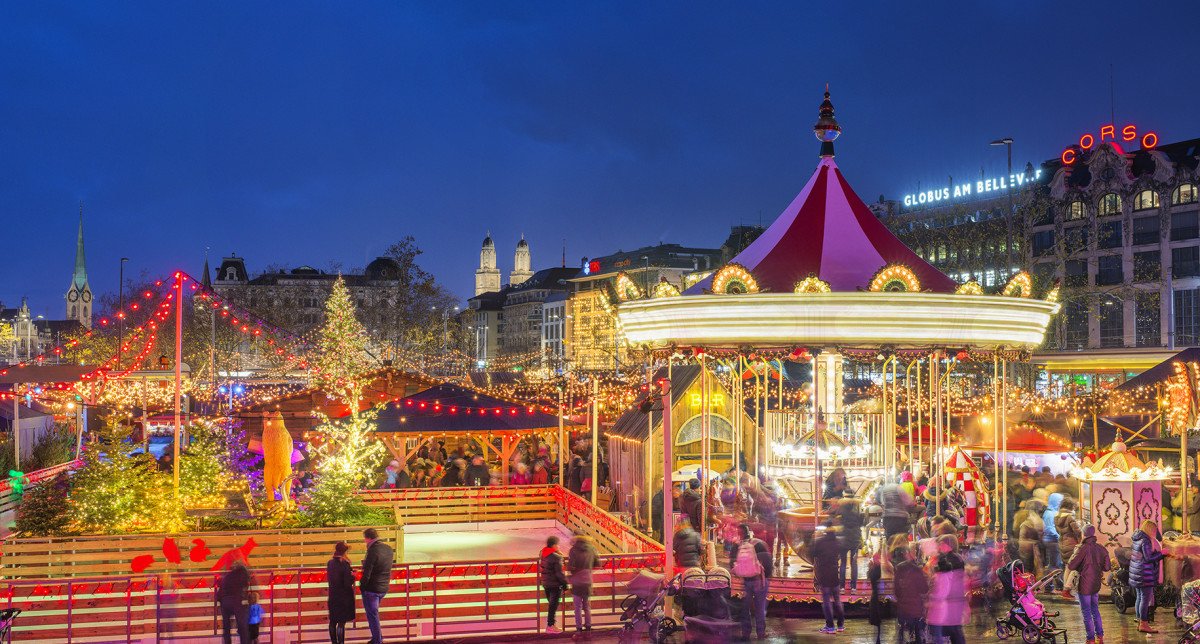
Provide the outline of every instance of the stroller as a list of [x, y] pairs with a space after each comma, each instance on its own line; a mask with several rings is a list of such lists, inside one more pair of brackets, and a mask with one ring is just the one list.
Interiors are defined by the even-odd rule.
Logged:
[[1200, 579], [1185, 583], [1180, 590], [1180, 610], [1179, 617], [1189, 626], [1179, 640], [1179, 644], [1189, 644], [1200, 640]]
[[1014, 560], [1003, 566], [997, 573], [1005, 592], [1009, 596], [1012, 606], [1005, 617], [996, 619], [996, 635], [1002, 640], [1020, 634], [1025, 644], [1036, 644], [1046, 637], [1050, 637], [1056, 626], [1050, 618], [1059, 616], [1059, 612], [1047, 613], [1041, 602], [1036, 599], [1037, 592], [1061, 574], [1061, 570], [1054, 570], [1034, 582], [1032, 575], [1024, 572], [1022, 561]]
[[8, 609], [0, 610], [0, 639], [6, 640], [11, 640], [11, 630], [14, 625], [16, 617], [23, 611], [17, 608], [10, 608]]
[[622, 642], [633, 641], [637, 639], [640, 633], [648, 633], [651, 644], [659, 644], [664, 641], [680, 628], [678, 624], [673, 618], [664, 615], [663, 600], [668, 594], [673, 595], [679, 590], [682, 575], [678, 575], [665, 584], [663, 575], [643, 570], [626, 585], [626, 591], [630, 593], [621, 603], [622, 614], [621, 618], [622, 626], [618, 637]]
[[679, 593], [684, 618], [686, 641], [701, 644], [718, 644], [730, 641], [736, 623], [730, 620], [731, 577], [728, 571], [722, 568], [713, 568], [708, 574], [698, 568], [690, 568], [682, 574]]
[[1127, 547], [1118, 547], [1115, 552], [1117, 567], [1109, 573], [1108, 581], [1111, 591], [1111, 600], [1118, 613], [1124, 614], [1130, 606], [1134, 605], [1135, 592], [1129, 583], [1129, 569], [1131, 558], [1131, 549]]

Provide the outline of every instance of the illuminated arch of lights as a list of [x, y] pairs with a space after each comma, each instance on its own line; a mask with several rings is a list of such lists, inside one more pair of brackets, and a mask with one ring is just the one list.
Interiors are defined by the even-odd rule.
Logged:
[[1053, 302], [1058, 302], [1060, 295], [1060, 287], [1056, 284], [1046, 296], [1046, 301]]
[[795, 283], [794, 292], [798, 294], [807, 293], [831, 293], [831, 287], [829, 283], [820, 279], [815, 274]]
[[868, 290], [875, 292], [920, 292], [920, 281], [911, 269], [901, 264], [889, 264], [878, 271], [872, 279]]
[[681, 295], [679, 289], [669, 282], [661, 281], [655, 285], [653, 292], [653, 297], [657, 298], [668, 297], [677, 297]]
[[723, 267], [714, 275], [712, 283], [712, 291], [716, 294], [743, 294], [760, 292], [756, 281], [748, 270], [742, 265], [735, 263], [730, 263]]
[[980, 285], [976, 281], [972, 279], [961, 285], [956, 289], [955, 294], [964, 295], [982, 295], [983, 291]]
[[1024, 271], [1020, 271], [1009, 280], [1002, 293], [1005, 296], [1018, 296], [1022, 298], [1030, 298], [1032, 291], [1032, 281], [1028, 272]]
[[641, 299], [643, 295], [640, 289], [629, 276], [628, 274], [623, 271], [618, 274], [616, 282], [617, 284], [617, 295], [620, 300], [624, 301], [637, 299]]

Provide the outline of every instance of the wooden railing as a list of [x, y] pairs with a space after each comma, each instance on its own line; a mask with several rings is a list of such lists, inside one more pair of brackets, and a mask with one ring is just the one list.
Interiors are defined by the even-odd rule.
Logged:
[[391, 508], [399, 524], [433, 524], [508, 521], [555, 518], [557, 510], [555, 491], [556, 485], [530, 485], [522, 486], [449, 487], [444, 488], [363, 490], [359, 492], [368, 505]]
[[22, 476], [0, 480], [0, 514], [9, 513], [15, 511], [19, 503], [19, 499], [14, 493], [14, 485], [20, 480], [26, 488], [38, 482], [54, 477], [60, 473], [81, 467], [82, 461], [77, 459], [69, 462], [34, 471]]
[[[154, 573], [166, 571], [177, 573], [208, 571], [226, 552], [241, 547], [252, 539], [255, 544], [248, 558], [258, 568], [320, 567], [328, 561], [337, 542], [360, 543], [363, 539], [361, 526], [286, 530], [185, 533], [171, 535], [157, 534], [28, 538], [9, 538], [4, 540], [0, 560], [0, 576], [7, 578], [37, 578], [123, 576], [131, 573], [133, 563], [140, 557], [150, 557], [151, 564], [144, 571]], [[403, 557], [403, 530], [397, 526], [378, 527], [379, 535]], [[179, 563], [170, 563], [166, 553], [172, 546], [179, 551]], [[201, 557], [202, 551], [195, 550], [199, 541], [210, 553]]]
[[562, 524], [574, 532], [579, 531], [593, 538], [602, 552], [617, 553], [642, 552], [661, 552], [664, 546], [581, 497], [558, 485], [553, 485], [553, 490], [557, 512], [556, 518]]
[[[38, 644], [89, 641], [136, 641], [144, 635], [157, 635], [159, 640], [220, 636], [221, 626], [212, 594], [216, 576], [207, 572], [56, 580], [0, 580], [1, 605], [23, 609], [11, 634], [11, 641]], [[544, 632], [546, 601], [538, 579], [537, 560], [512, 560], [445, 563], [400, 564], [393, 567], [391, 588], [379, 607], [386, 642], [511, 634], [539, 634]], [[259, 641], [328, 642], [325, 568], [277, 569], [254, 575], [264, 613]], [[662, 565], [661, 553], [601, 556], [601, 568], [595, 572], [591, 603], [594, 627], [617, 625], [625, 584], [642, 569]], [[348, 625], [347, 640], [359, 641], [369, 636], [361, 604], [355, 621]], [[568, 592], [562, 601], [560, 627], [574, 628], [572, 600]]]

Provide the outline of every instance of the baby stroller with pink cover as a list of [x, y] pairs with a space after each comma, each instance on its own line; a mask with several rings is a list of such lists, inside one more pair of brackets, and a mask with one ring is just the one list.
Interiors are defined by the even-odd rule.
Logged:
[[996, 620], [996, 635], [1002, 640], [1020, 634], [1025, 644], [1037, 644], [1044, 638], [1052, 638], [1056, 626], [1050, 618], [1059, 616], [1059, 612], [1047, 613], [1035, 594], [1061, 574], [1061, 570], [1054, 570], [1035, 581], [1032, 574], [1026, 573], [1020, 560], [1014, 560], [999, 569], [997, 575], [1012, 604], [1006, 616]]

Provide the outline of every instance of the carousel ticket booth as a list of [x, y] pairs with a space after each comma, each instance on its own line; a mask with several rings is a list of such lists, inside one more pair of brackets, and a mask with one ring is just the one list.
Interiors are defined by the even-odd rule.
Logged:
[[1082, 505], [1087, 511], [1085, 518], [1096, 527], [1098, 543], [1115, 555], [1116, 548], [1129, 545], [1133, 534], [1145, 520], [1153, 520], [1162, 534], [1162, 481], [1170, 476], [1170, 470], [1155, 462], [1145, 463], [1129, 450], [1124, 442], [1117, 440], [1110, 451], [1102, 456], [1094, 463], [1076, 470], [1076, 476], [1080, 479]]

